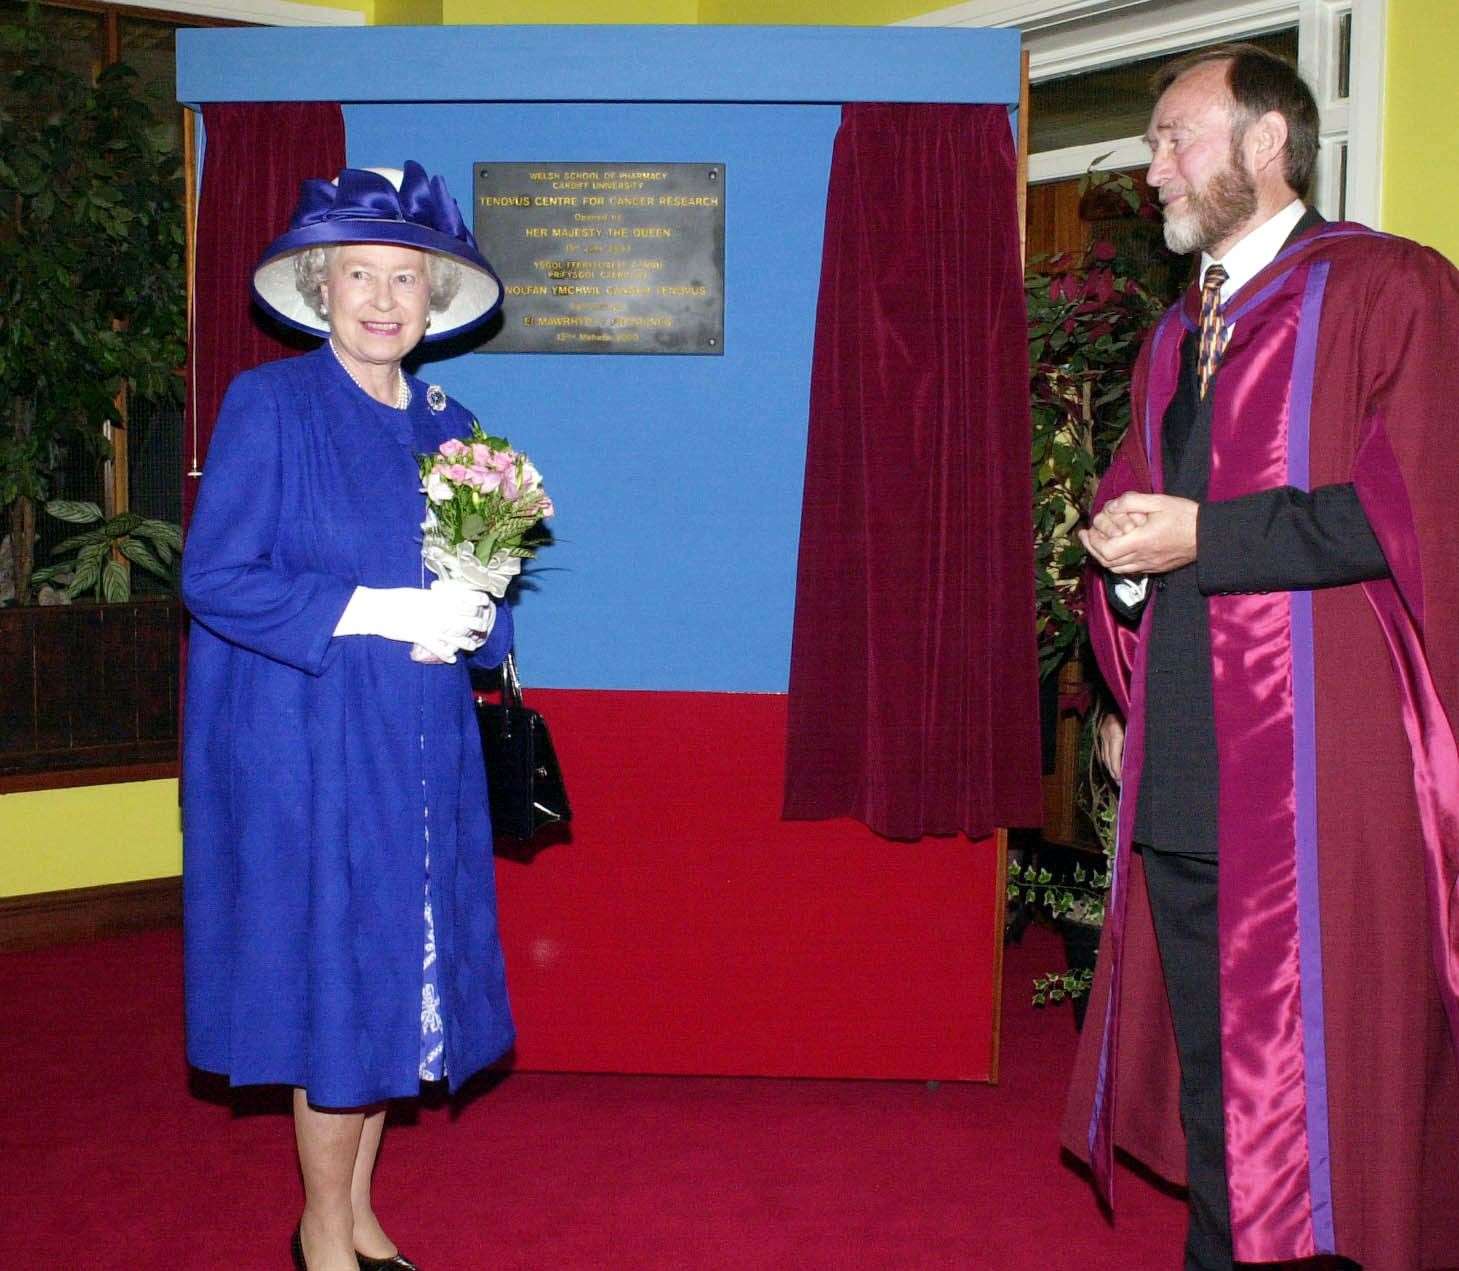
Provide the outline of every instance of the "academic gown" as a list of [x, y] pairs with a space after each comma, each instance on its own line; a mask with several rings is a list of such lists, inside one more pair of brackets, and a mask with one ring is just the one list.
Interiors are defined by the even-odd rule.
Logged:
[[[412, 376], [407, 411], [382, 406], [356, 387], [326, 345], [311, 354], [264, 365], [233, 381], [219, 415], [183, 560], [183, 596], [191, 615], [183, 763], [185, 971], [188, 1059], [239, 1084], [280, 1083], [303, 1087], [317, 1107], [353, 1107], [418, 1093], [427, 850], [447, 1075], [453, 1089], [506, 1051], [513, 1037], [496, 913], [491, 837], [482, 758], [466, 663], [423, 665], [409, 659], [409, 645], [375, 636], [332, 636], [353, 589], [429, 586], [419, 555], [425, 505], [414, 455], [469, 432], [470, 412]], [[495, 666], [512, 644], [511, 609], [499, 603], [494, 628], [473, 664]]]
[[[1459, 412], [1451, 382], [1459, 339], [1459, 275], [1433, 251], [1352, 224], [1330, 224], [1302, 236], [1224, 305], [1235, 327], [1213, 389], [1209, 499], [1224, 501], [1283, 484], [1305, 489], [1352, 482], [1388, 563], [1391, 577], [1315, 591], [1280, 591], [1277, 580], [1234, 577], [1207, 589], [1218, 762], [1222, 1064], [1233, 1238], [1237, 1261], [1276, 1261], [1336, 1252], [1376, 1271], [1459, 1265], [1459, 1174], [1452, 1157], [1459, 1127], [1459, 761], [1453, 725], [1459, 717], [1459, 542], [1451, 507], [1459, 479]], [[1119, 844], [1099, 962], [1064, 1126], [1064, 1145], [1090, 1162], [1108, 1198], [1115, 1145], [1180, 1182], [1185, 1158], [1178, 1123], [1178, 1062], [1140, 864], [1129, 848], [1143, 760], [1144, 640], [1158, 592], [1137, 631], [1116, 622], [1100, 585], [1089, 588], [1095, 653], [1128, 721]], [[1100, 489], [1100, 504], [1128, 489], [1161, 489], [1161, 422], [1176, 388], [1181, 341], [1195, 338], [1199, 296], [1193, 289], [1159, 324], [1143, 349], [1134, 375], [1132, 427]]]

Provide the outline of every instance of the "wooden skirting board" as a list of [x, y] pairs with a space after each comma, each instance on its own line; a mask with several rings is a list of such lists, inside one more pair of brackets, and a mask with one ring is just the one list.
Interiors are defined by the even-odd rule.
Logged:
[[182, 888], [180, 876], [117, 884], [0, 898], [0, 951], [15, 951], [181, 924]]

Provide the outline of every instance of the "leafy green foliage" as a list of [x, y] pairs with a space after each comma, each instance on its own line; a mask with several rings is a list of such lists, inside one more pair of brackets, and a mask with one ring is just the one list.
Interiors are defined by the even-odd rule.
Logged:
[[[180, 160], [148, 111], [133, 71], [120, 65], [106, 67], [93, 83], [64, 68], [38, 29], [26, 24], [0, 28], [0, 49], [11, 66], [0, 108], [0, 402], [0, 500], [13, 515], [17, 501], [47, 498], [64, 442], [78, 438], [99, 458], [107, 452], [100, 425], [116, 415], [115, 399], [124, 384], [150, 400], [182, 399], [178, 369], [185, 358], [184, 240]], [[16, 541], [17, 596], [26, 597], [30, 544]]]
[[182, 536], [179, 526], [128, 512], [106, 520], [100, 507], [90, 502], [54, 500], [45, 505], [47, 513], [60, 521], [97, 527], [65, 539], [52, 549], [52, 555], [64, 558], [33, 573], [31, 583], [62, 582], [67, 599], [74, 599], [90, 589], [98, 600], [121, 602], [131, 599], [130, 573], [118, 558], [123, 558], [162, 579], [174, 595], [178, 588], [177, 572], [182, 549]]
[[1103, 922], [1105, 898], [1109, 880], [1108, 868], [1091, 868], [1077, 863], [1065, 874], [1057, 876], [1045, 866], [1033, 861], [1020, 867], [1010, 867], [1008, 899], [1043, 906], [1054, 919], [1066, 919], [1088, 925], [1099, 925]]
[[[1068, 659], [1085, 652], [1084, 550], [1075, 533], [1094, 500], [1099, 475], [1106, 469], [1130, 421], [1129, 383], [1141, 341], [1164, 307], [1151, 283], [1166, 267], [1139, 266], [1107, 243], [1095, 243], [1081, 259], [1065, 256], [1030, 260], [1025, 277], [1029, 337], [1037, 624], [1041, 676], [1055, 675]], [[1056, 873], [1037, 861], [1010, 866], [1008, 901], [1038, 907], [1055, 921], [1102, 925], [1114, 846], [1118, 790], [1093, 753], [1100, 713], [1094, 709], [1085, 718], [1081, 744], [1085, 777], [1077, 794], [1080, 809], [1103, 850], [1103, 857]], [[1089, 973], [1066, 971], [1040, 976], [1034, 983], [1034, 1004], [1062, 1001], [1088, 991]], [[1091, 172], [1081, 181], [1081, 194], [1097, 188], [1138, 213], [1150, 212], [1128, 175]]]
[[[1142, 337], [1161, 311], [1162, 304], [1108, 243], [1096, 243], [1082, 260], [1064, 256], [1031, 260], [1025, 278], [1029, 336], [1037, 619], [1041, 675], [1050, 675], [1082, 648], [1084, 601], [1082, 582], [1085, 554], [1074, 533], [1093, 499], [1099, 477], [1129, 423], [1129, 380]], [[1140, 197], [1128, 175], [1091, 172], [1084, 180], [1085, 187], [1113, 187], [1132, 208], [1140, 207]]]
[[1077, 998], [1087, 993], [1092, 983], [1093, 971], [1087, 968], [1047, 973], [1034, 979], [1032, 1003], [1037, 1007]]

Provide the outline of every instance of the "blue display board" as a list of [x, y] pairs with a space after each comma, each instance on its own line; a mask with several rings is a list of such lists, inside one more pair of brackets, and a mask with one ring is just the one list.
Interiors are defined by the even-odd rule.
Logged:
[[182, 101], [340, 100], [344, 105], [348, 158], [356, 166], [398, 166], [407, 157], [444, 176], [470, 220], [471, 166], [479, 161], [716, 162], [726, 166], [726, 331], [723, 357], [459, 356], [420, 369], [535, 458], [557, 503], [557, 544], [544, 554], [516, 609], [523, 671], [533, 684], [565, 688], [781, 692], [787, 681], [812, 350], [827, 176], [842, 101], [925, 100], [1015, 103], [1018, 95], [1018, 33], [915, 28], [482, 27], [181, 31], [178, 37], [178, 92]]
[[705, 26], [526, 26], [191, 29], [177, 32], [178, 97], [181, 102], [337, 100], [347, 102], [531, 101], [841, 103], [848, 101], [931, 101], [1018, 104], [1021, 34], [1013, 29]]

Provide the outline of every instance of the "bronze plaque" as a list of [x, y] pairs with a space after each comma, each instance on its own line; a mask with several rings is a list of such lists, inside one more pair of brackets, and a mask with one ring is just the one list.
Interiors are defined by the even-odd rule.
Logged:
[[475, 234], [481, 249], [501, 277], [504, 290], [502, 313], [491, 325], [482, 352], [546, 352], [723, 354], [725, 165], [712, 163], [482, 163], [474, 167]]

